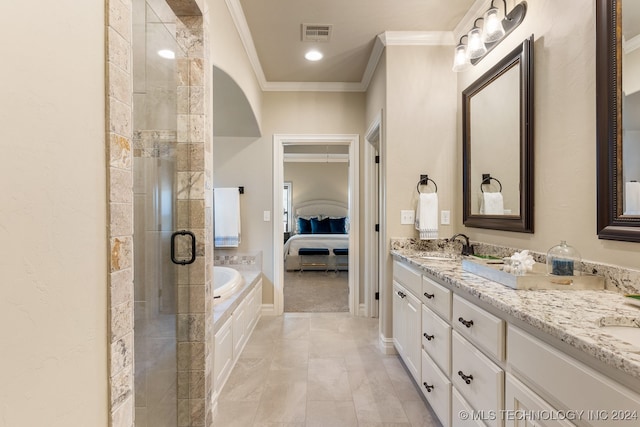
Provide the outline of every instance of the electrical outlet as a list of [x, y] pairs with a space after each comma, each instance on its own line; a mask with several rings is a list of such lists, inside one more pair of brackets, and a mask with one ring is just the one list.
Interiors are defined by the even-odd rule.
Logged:
[[450, 211], [448, 210], [442, 210], [441, 213], [441, 224], [444, 225], [449, 225], [450, 223]]
[[414, 224], [415, 220], [415, 211], [413, 210], [401, 210], [401, 224]]

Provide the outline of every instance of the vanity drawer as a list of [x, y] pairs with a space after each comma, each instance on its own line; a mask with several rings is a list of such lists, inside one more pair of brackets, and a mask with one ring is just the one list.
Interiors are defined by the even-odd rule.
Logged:
[[423, 349], [422, 354], [422, 380], [421, 389], [424, 395], [444, 427], [450, 426], [451, 408], [451, 382], [440, 370]]
[[520, 374], [527, 382], [559, 402], [565, 407], [574, 410], [583, 410], [606, 414], [609, 418], [600, 420], [589, 419], [589, 426], [624, 426], [637, 425], [638, 419], [613, 419], [624, 416], [624, 410], [640, 418], [640, 395], [615, 382], [609, 378], [516, 327], [510, 325], [508, 329], [507, 350], [508, 360], [514, 371]]
[[394, 260], [393, 267], [393, 278], [407, 289], [417, 296], [421, 294], [421, 280], [422, 276], [420, 272], [411, 268], [403, 263]]
[[422, 302], [447, 320], [451, 320], [451, 291], [433, 280], [423, 275], [422, 278], [422, 291], [420, 295]]
[[470, 302], [457, 295], [453, 295], [453, 322], [454, 329], [458, 331], [477, 345], [499, 360], [504, 360], [504, 321]]
[[469, 405], [455, 388], [452, 388], [452, 399], [451, 406], [452, 404], [451, 421], [453, 426], [458, 427], [487, 427], [481, 420], [477, 420], [470, 416], [465, 416], [468, 414], [472, 414], [472, 409]]
[[450, 376], [450, 370], [451, 326], [443, 320], [426, 306], [422, 305], [422, 346], [432, 359], [439, 367], [445, 373]]
[[[454, 386], [463, 395], [473, 408], [479, 411], [495, 411], [496, 414], [500, 414], [503, 408], [504, 396], [504, 371], [494, 363], [457, 332], [452, 331], [452, 371], [451, 380]], [[494, 426], [502, 426], [502, 421], [499, 416], [492, 420], [486, 420], [487, 425]]]

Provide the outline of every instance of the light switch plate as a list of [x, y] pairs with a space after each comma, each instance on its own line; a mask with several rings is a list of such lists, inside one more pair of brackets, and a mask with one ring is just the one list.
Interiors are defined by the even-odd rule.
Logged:
[[401, 224], [414, 224], [415, 220], [415, 211], [413, 210], [401, 210]]
[[441, 213], [441, 224], [444, 225], [449, 225], [450, 223], [450, 211], [448, 210], [442, 210]]

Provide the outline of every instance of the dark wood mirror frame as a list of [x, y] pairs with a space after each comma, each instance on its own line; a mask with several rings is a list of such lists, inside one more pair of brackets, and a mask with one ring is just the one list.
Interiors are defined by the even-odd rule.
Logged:
[[[465, 226], [518, 232], [533, 233], [533, 206], [534, 202], [533, 187], [533, 167], [534, 163], [533, 138], [533, 34], [476, 81], [462, 92], [463, 142], [463, 222]], [[484, 215], [472, 214], [471, 197], [471, 172], [470, 109], [471, 98], [518, 62], [520, 66], [520, 191], [520, 215]]]
[[621, 42], [622, 38], [621, 2], [617, 0], [597, 0], [596, 17], [596, 78], [597, 112], [597, 230], [599, 239], [640, 242], [640, 216], [623, 216], [623, 201], [621, 194], [623, 187], [621, 167], [622, 169], [622, 56]]

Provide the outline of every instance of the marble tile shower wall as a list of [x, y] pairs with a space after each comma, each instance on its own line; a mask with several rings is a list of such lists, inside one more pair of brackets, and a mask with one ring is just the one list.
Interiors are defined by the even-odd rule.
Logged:
[[[212, 157], [210, 96], [211, 76], [204, 73], [209, 67], [207, 29], [209, 25], [206, 13], [202, 13], [197, 0], [167, 0], [178, 17], [176, 25], [176, 40], [186, 54], [186, 58], [177, 60], [178, 74], [178, 129], [175, 135], [156, 135], [168, 143], [155, 146], [145, 146], [148, 135], [144, 132], [136, 134], [135, 156], [154, 157], [163, 149], [176, 149], [178, 190], [177, 227], [187, 227], [196, 234], [198, 241], [196, 262], [178, 270], [178, 329], [183, 332], [178, 337], [178, 426], [212, 426], [213, 306], [211, 298], [212, 274], [211, 268], [213, 255], [211, 215], [212, 211], [211, 189], [213, 161]], [[133, 146], [132, 117], [132, 0], [106, 0], [107, 10], [106, 24], [107, 28], [106, 53], [107, 70], [106, 117], [108, 171], [110, 263], [109, 282], [109, 338], [111, 345], [109, 364], [110, 392], [110, 427], [134, 427], [133, 368], [133, 180], [132, 167]]]
[[107, 0], [106, 76], [107, 82], [106, 107], [106, 137], [109, 208], [109, 217], [110, 267], [108, 280], [109, 340], [110, 345], [109, 368], [110, 425], [114, 427], [132, 427], [134, 418], [133, 373], [133, 227], [132, 122], [132, 70], [131, 53], [132, 31], [132, 1]]
[[[614, 265], [598, 263], [593, 261], [583, 260], [583, 271], [593, 274], [601, 275], [605, 277], [605, 288], [614, 291], [622, 293], [636, 293], [640, 292], [640, 271], [620, 267]], [[411, 238], [391, 239], [391, 250], [405, 249], [428, 252], [429, 251], [442, 251], [450, 253], [460, 253], [461, 249], [461, 242], [449, 242], [445, 239], [429, 240], [424, 241]], [[523, 249], [513, 248], [476, 242], [472, 242], [475, 248], [475, 252], [478, 253], [503, 257], [511, 256], [514, 252], [523, 250]], [[546, 263], [546, 253], [530, 251], [535, 261], [541, 263]]]
[[196, 236], [196, 262], [178, 270], [178, 301], [177, 330], [182, 332], [177, 336], [178, 344], [178, 426], [208, 426], [212, 424], [213, 332], [212, 273], [210, 268], [213, 251], [210, 243], [211, 225], [205, 219], [211, 207], [211, 200], [205, 196], [211, 186], [211, 151], [210, 118], [206, 71], [209, 61], [205, 54], [205, 24], [203, 16], [178, 16], [176, 31], [176, 41], [186, 54], [185, 58], [177, 60], [178, 73], [177, 188], [179, 226], [186, 224]]

